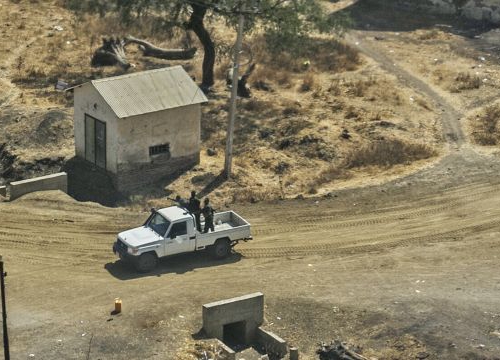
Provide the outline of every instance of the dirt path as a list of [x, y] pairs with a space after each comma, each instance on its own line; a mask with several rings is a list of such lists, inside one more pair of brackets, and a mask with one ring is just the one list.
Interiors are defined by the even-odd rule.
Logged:
[[[368, 42], [368, 35], [360, 31], [350, 33], [347, 37], [348, 42], [353, 46], [358, 48], [365, 54], [373, 59], [384, 69], [388, 72], [397, 76], [401, 84], [406, 87], [410, 87], [423, 94], [434, 102], [436, 106], [442, 113], [441, 120], [443, 127], [443, 135], [447, 141], [454, 149], [458, 150], [465, 142], [465, 137], [459, 121], [463, 115], [441, 95], [428, 84], [414, 75], [410, 73], [397, 64], [381, 51], [379, 51]], [[370, 37], [378, 35], [370, 33]]]

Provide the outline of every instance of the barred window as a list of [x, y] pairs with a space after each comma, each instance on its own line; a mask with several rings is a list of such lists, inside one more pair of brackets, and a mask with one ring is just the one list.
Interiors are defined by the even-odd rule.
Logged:
[[157, 145], [149, 147], [149, 155], [152, 156], [162, 154], [170, 154], [170, 145], [168, 144], [160, 144], [162, 145]]

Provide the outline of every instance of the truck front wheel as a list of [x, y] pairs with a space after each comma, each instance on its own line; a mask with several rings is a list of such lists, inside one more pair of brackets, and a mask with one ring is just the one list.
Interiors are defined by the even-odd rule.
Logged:
[[140, 255], [135, 264], [136, 269], [140, 272], [144, 273], [152, 271], [156, 267], [158, 263], [158, 259], [156, 255], [157, 254], [149, 253], [145, 253], [141, 255]]
[[218, 239], [215, 243], [212, 248], [212, 253], [213, 257], [217, 259], [221, 259], [225, 258], [229, 255], [231, 250], [230, 241], [227, 239]]

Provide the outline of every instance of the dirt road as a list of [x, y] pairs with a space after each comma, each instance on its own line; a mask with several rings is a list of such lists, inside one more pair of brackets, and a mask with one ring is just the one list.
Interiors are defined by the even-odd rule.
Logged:
[[[111, 359], [132, 358], [178, 358], [177, 349], [188, 346], [201, 324], [201, 303], [259, 290], [266, 294], [266, 314], [268, 327], [290, 341], [312, 358], [316, 342], [339, 337], [362, 346], [365, 354], [388, 358], [413, 358], [419, 353], [427, 353], [431, 359], [451, 358], [491, 359], [500, 352], [499, 339], [493, 334], [500, 326], [498, 307], [500, 279], [497, 273], [499, 248], [500, 183], [491, 174], [500, 171], [499, 161], [465, 162], [451, 155], [435, 168], [383, 186], [340, 192], [330, 199], [297, 200], [268, 204], [240, 205], [236, 209], [253, 223], [255, 241], [237, 247], [238, 252], [225, 262], [214, 262], [203, 254], [183, 256], [163, 261], [159, 270], [146, 276], [140, 276], [116, 260], [110, 248], [117, 232], [141, 221], [146, 215], [124, 209], [112, 209], [89, 203], [78, 203], [62, 194], [52, 193], [34, 194], [14, 202], [0, 204], [2, 219], [0, 241], [8, 272], [8, 302], [13, 359], [23, 359], [32, 354], [41, 359], [84, 359], [90, 348], [91, 358]], [[109, 316], [115, 296], [123, 298], [124, 312], [120, 317]]]
[[[259, 290], [266, 294], [267, 325], [311, 356], [316, 342], [339, 337], [364, 347], [364, 353], [386, 358], [411, 358], [420, 353], [429, 354], [429, 358], [493, 358], [500, 350], [498, 338], [492, 335], [499, 326], [498, 301], [500, 278], [496, 272], [498, 262], [499, 204], [499, 183], [491, 182], [500, 165], [491, 159], [467, 163], [456, 156], [448, 156], [439, 166], [405, 179], [381, 186], [337, 193], [332, 199], [300, 200], [237, 207], [237, 211], [249, 218], [253, 225], [255, 241], [238, 247], [239, 252], [223, 263], [215, 262], [201, 254], [164, 260], [159, 270], [147, 276], [140, 276], [113, 258], [110, 248], [117, 232], [141, 221], [147, 215], [121, 209], [111, 209], [92, 204], [78, 203], [61, 194], [53, 193], [31, 195], [12, 203], [1, 203], [2, 224], [0, 243], [8, 268], [8, 299], [13, 358], [22, 359], [32, 354], [41, 359], [82, 359], [91, 351], [91, 358], [111, 359], [132, 358], [177, 358], [177, 349], [187, 346], [201, 325], [201, 303]], [[118, 317], [109, 316], [115, 296], [124, 300], [124, 314]]]
[[[31, 194], [11, 203], [0, 203], [0, 251], [6, 261], [9, 320], [12, 359], [178, 359], [201, 327], [201, 305], [206, 302], [261, 290], [266, 296], [266, 326], [299, 348], [306, 359], [313, 358], [316, 342], [340, 338], [362, 347], [364, 355], [385, 359], [496, 359], [500, 353], [500, 312], [499, 307], [500, 277], [498, 273], [500, 220], [500, 162], [497, 156], [481, 154], [468, 144], [458, 123], [461, 113], [419, 78], [394, 65], [390, 71], [400, 75], [402, 82], [434, 98], [444, 110], [443, 125], [451, 150], [435, 165], [410, 176], [381, 185], [335, 192], [331, 197], [236, 206], [236, 211], [252, 222], [254, 241], [240, 245], [229, 259], [216, 263], [203, 253], [172, 258], [162, 262], [158, 270], [148, 275], [139, 275], [116, 259], [110, 250], [117, 232], [142, 222], [147, 214], [132, 210], [107, 208], [91, 203], [79, 203], [60, 193]], [[361, 49], [385, 66], [391, 61], [388, 55], [363, 45]], [[123, 314], [110, 316], [115, 296], [123, 300]]]

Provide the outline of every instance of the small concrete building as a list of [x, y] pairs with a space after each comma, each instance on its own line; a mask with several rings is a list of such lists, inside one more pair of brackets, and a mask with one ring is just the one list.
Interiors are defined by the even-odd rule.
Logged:
[[94, 165], [93, 167], [104, 171], [109, 175], [117, 191], [128, 192], [147, 183], [152, 183], [189, 168], [199, 163], [201, 106], [208, 99], [180, 65], [91, 81], [74, 88], [74, 128], [76, 156]]

